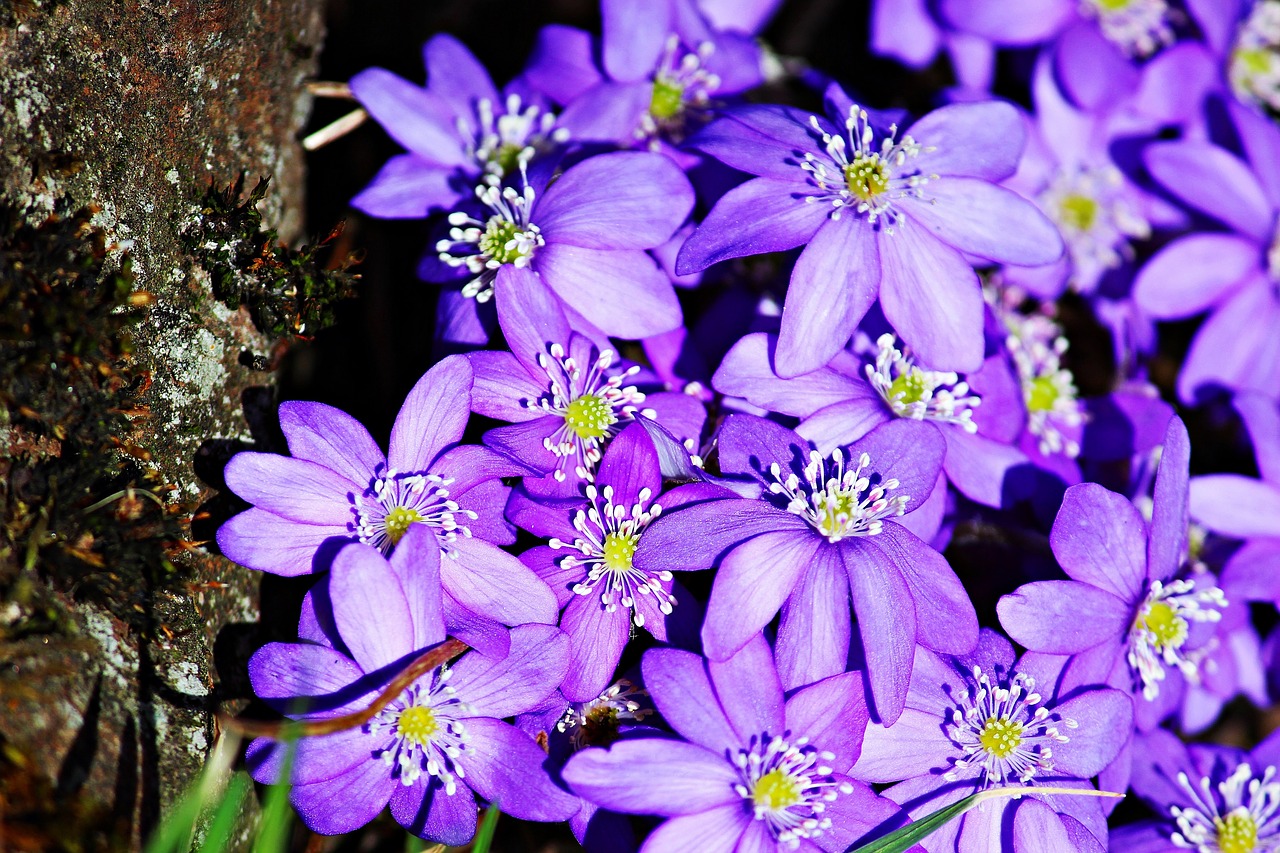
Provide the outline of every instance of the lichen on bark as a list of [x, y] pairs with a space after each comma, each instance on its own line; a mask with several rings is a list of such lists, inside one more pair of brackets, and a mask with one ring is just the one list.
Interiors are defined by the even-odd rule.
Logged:
[[[170, 509], [197, 506], [208, 499], [218, 480], [209, 440], [253, 442], [242, 401], [270, 397], [259, 389], [271, 376], [255, 368], [272, 345], [244, 313], [213, 299], [208, 274], [184, 245], [182, 234], [210, 181], [226, 186], [242, 172], [273, 177], [260, 208], [265, 221], [287, 241], [301, 232], [302, 153], [295, 140], [311, 106], [305, 90], [322, 37], [321, 0], [22, 0], [0, 15], [0, 205], [18, 217], [15, 228], [37, 229], [56, 212], [64, 223], [88, 205], [86, 227], [101, 240], [104, 275], [130, 257], [134, 291], [151, 294], [130, 332], [132, 353], [110, 353], [109, 366], [138, 379], [123, 417], [121, 446], [134, 449], [129, 462], [141, 487], [161, 497]], [[0, 780], [9, 798], [0, 832], [15, 849], [131, 849], [195, 774], [215, 736], [209, 712], [215, 701], [237, 697], [233, 682], [215, 672], [214, 644], [222, 627], [255, 621], [257, 579], [199, 548], [169, 548], [175, 574], [137, 579], [122, 598], [89, 594], [96, 581], [69, 582], [53, 563], [48, 540], [33, 548], [0, 550], [0, 575], [15, 579], [0, 590]], [[6, 408], [6, 463], [35, 464], [29, 454], [54, 454], [55, 432], [15, 422]], [[71, 510], [106, 517], [134, 509], [131, 500], [154, 503], [134, 490], [95, 508], [84, 493], [69, 497]], [[112, 573], [112, 556], [89, 548], [104, 564], [86, 566], [86, 579]], [[35, 806], [18, 825], [13, 795], [25, 790]], [[208, 534], [198, 526], [160, 537], [171, 543]], [[219, 639], [219, 648], [243, 646], [248, 627]], [[17, 424], [33, 442], [19, 452], [10, 440]], [[122, 485], [107, 477], [93, 488]]]

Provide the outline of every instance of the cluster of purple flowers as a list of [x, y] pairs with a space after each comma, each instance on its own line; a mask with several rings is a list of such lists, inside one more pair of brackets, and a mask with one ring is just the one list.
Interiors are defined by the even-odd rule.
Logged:
[[[1265, 706], [1280, 576], [1280, 9], [1278, 0], [877, 0], [871, 48], [913, 66], [949, 62], [956, 84], [915, 120], [805, 72], [814, 110], [746, 97], [790, 67], [756, 40], [777, 0], [601, 0], [602, 35], [554, 25], [540, 32], [527, 68], [500, 90], [463, 44], [440, 34], [425, 45], [426, 87], [373, 68], [350, 81], [355, 98], [403, 148], [352, 202], [369, 216], [426, 218], [435, 231], [418, 273], [442, 287], [436, 337], [453, 352], [429, 368], [404, 402], [385, 451], [353, 417], [321, 403], [283, 403], [278, 414], [290, 455], [239, 453], [225, 469], [227, 486], [252, 506], [220, 527], [221, 552], [253, 570], [316, 579], [302, 606], [297, 643], [270, 643], [250, 661], [255, 694], [289, 717], [318, 721], [366, 707], [417, 655], [452, 635], [471, 650], [419, 678], [364, 725], [297, 743], [290, 796], [305, 824], [321, 834], [354, 831], [384, 810], [419, 837], [456, 846], [473, 837], [479, 799], [523, 820], [564, 821], [592, 851], [844, 851], [988, 788], [1042, 786], [1056, 791], [988, 802], [921, 842], [929, 852], [1167, 850], [1231, 853], [1280, 850], [1280, 753], [1270, 737], [1252, 751], [1182, 742], [1209, 729], [1233, 699]], [[1246, 431], [1257, 471], [1191, 473], [1192, 443], [1176, 409]], [[1059, 307], [1112, 336], [1109, 379], [1079, 388]], [[259, 738], [246, 757], [255, 779], [277, 781], [286, 749]], [[1021, 106], [991, 93], [1002, 51], [1023, 71]], [[1158, 323], [1204, 315], [1183, 361]], [[1134, 792], [1150, 807], [1121, 809], [1061, 790]], [[1005, 544], [977, 566], [948, 559], [982, 536]]]

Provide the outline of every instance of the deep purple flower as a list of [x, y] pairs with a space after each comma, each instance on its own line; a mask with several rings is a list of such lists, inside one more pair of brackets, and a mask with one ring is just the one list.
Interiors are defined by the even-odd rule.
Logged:
[[859, 439], [879, 425], [901, 419], [920, 433], [940, 432], [947, 444], [942, 468], [946, 478], [930, 491], [928, 502], [903, 523], [923, 538], [930, 539], [940, 519], [948, 480], [969, 499], [996, 508], [1011, 502], [1014, 492], [1009, 472], [1028, 463], [1027, 455], [1010, 445], [1022, 428], [1019, 385], [1001, 356], [991, 356], [978, 372], [962, 377], [951, 371], [932, 371], [898, 348], [896, 339], [888, 333], [877, 339], [874, 358], [860, 358], [853, 352], [843, 351], [822, 368], [792, 379], [780, 378], [776, 366], [776, 337], [759, 333], [744, 336], [725, 357], [712, 382], [721, 393], [739, 396], [764, 409], [802, 418], [796, 433], [814, 442], [823, 454]]
[[1112, 849], [1148, 853], [1173, 853], [1190, 850], [1206, 853], [1269, 853], [1280, 846], [1280, 737], [1274, 733], [1247, 753], [1234, 748], [1209, 744], [1184, 744], [1174, 735], [1161, 729], [1137, 739], [1133, 777], [1133, 790], [1156, 811], [1160, 818], [1112, 830]]
[[945, 51], [958, 81], [958, 99], [970, 99], [990, 92], [995, 69], [995, 49], [988, 39], [952, 28], [938, 13], [937, 4], [926, 0], [875, 0], [872, 5], [871, 18], [870, 47], [873, 52], [892, 57], [913, 68], [922, 70], [933, 64], [938, 54]]
[[718, 567], [702, 635], [707, 656], [724, 661], [782, 611], [778, 640], [779, 669], [789, 689], [844, 671], [851, 640], [850, 593], [867, 659], [868, 676], [879, 717], [890, 724], [901, 713], [916, 642], [947, 653], [966, 653], [977, 639], [977, 620], [968, 596], [944, 558], [894, 520], [918, 507], [935, 487], [945, 446], [937, 430], [919, 431], [900, 421], [884, 424], [851, 445], [824, 456], [790, 430], [755, 416], [731, 415], [718, 438], [719, 466], [726, 476], [741, 478], [760, 489], [761, 498], [722, 498], [694, 504], [665, 516], [651, 527], [636, 556], [636, 565], [650, 572]]
[[[561, 120], [576, 139], [607, 142], [623, 146], [644, 145], [682, 159], [686, 157], [670, 146], [701, 125], [719, 100], [745, 91], [763, 82], [763, 52], [744, 26], [732, 25], [723, 29], [709, 22], [692, 0], [660, 0], [639, 4], [625, 0], [601, 0], [603, 34], [599, 46], [587, 32], [555, 25], [541, 31], [526, 73], [529, 82], [564, 108]], [[748, 27], [759, 21], [761, 9], [746, 7], [735, 10]]]
[[560, 625], [569, 636], [570, 667], [560, 690], [569, 701], [584, 702], [599, 696], [611, 682], [634, 625], [664, 642], [672, 640], [668, 621], [683, 598], [682, 618], [696, 630], [700, 609], [685, 613], [691, 603], [682, 590], [674, 589], [670, 570], [648, 571], [636, 565], [633, 559], [652, 521], [688, 502], [732, 493], [711, 484], [688, 485], [662, 495], [662, 478], [657, 450], [643, 426], [632, 423], [610, 443], [593, 482], [585, 486], [585, 498], [543, 504], [514, 493], [507, 512], [516, 523], [551, 542], [527, 551], [520, 558], [551, 587], [564, 611]]
[[606, 445], [618, 432], [638, 419], [655, 419], [680, 441], [696, 448], [707, 412], [699, 400], [687, 394], [659, 391], [647, 394], [631, 381], [642, 382], [640, 366], [616, 364], [614, 351], [570, 330], [570, 323], [546, 290], [526, 290], [514, 304], [498, 307], [509, 352], [484, 351], [467, 355], [475, 375], [471, 405], [477, 413], [513, 424], [488, 431], [484, 441], [554, 481], [537, 486], [525, 480], [535, 491], [555, 491], [554, 482], [563, 484], [560, 495], [579, 496], [579, 483], [590, 482]]
[[684, 740], [653, 738], [621, 740], [606, 750], [589, 748], [571, 758], [562, 775], [578, 795], [615, 811], [668, 817], [645, 841], [641, 853], [764, 851], [843, 851], [858, 838], [894, 819], [897, 810], [866, 788], [843, 775], [857, 758], [867, 717], [860, 674], [849, 673], [833, 676], [785, 697], [767, 642], [758, 634], [724, 662], [707, 661], [691, 653], [673, 649], [651, 649], [641, 661], [645, 684], [663, 718]]
[[[577, 811], [577, 800], [557, 787], [542, 768], [547, 756], [528, 735], [500, 720], [534, 707], [551, 694], [566, 670], [565, 637], [551, 625], [526, 625], [512, 629], [506, 657], [487, 657], [476, 650], [423, 676], [363, 726], [328, 735], [301, 738], [297, 743], [290, 798], [306, 826], [319, 833], [334, 834], [352, 831], [373, 819], [389, 802], [394, 818], [416, 835], [450, 845], [465, 844], [474, 834], [477, 812], [475, 793], [513, 816], [534, 820], [562, 821]], [[445, 639], [438, 557], [415, 565], [412, 576], [399, 571], [372, 547], [356, 543], [341, 550], [326, 580], [332, 620], [341, 648], [315, 642], [298, 644], [272, 643], [259, 650], [248, 664], [254, 692], [276, 709], [298, 720], [321, 720], [363, 709], [416, 655]], [[262, 737], [250, 745], [246, 762], [258, 782], [279, 781], [285, 746]]]
[[568, 138], [568, 132], [528, 89], [512, 85], [500, 94], [488, 74], [466, 47], [449, 35], [436, 35], [423, 47], [429, 85], [422, 89], [383, 69], [373, 67], [354, 76], [350, 82], [353, 95], [377, 122], [410, 152], [392, 157], [367, 187], [352, 200], [353, 206], [374, 216], [418, 218], [437, 210], [449, 210], [470, 199], [477, 184], [499, 184], [528, 167], [536, 156], [551, 154]]
[[1027, 201], [993, 183], [1014, 173], [1026, 133], [1014, 108], [999, 102], [947, 106], [921, 118], [899, 139], [897, 124], [886, 128], [834, 86], [826, 93], [829, 121], [789, 107], [752, 106], [735, 109], [706, 128], [690, 145], [737, 169], [760, 176], [724, 194], [680, 252], [677, 273], [693, 272], [725, 259], [807, 245], [797, 260], [783, 313], [777, 364], [779, 375], [793, 377], [822, 367], [842, 349], [877, 296], [888, 320], [924, 362], [943, 370], [976, 371], [982, 360], [982, 298], [977, 276], [962, 253], [997, 262], [1037, 265], [1054, 261], [1064, 250], [1056, 228]]
[[1034, 652], [1074, 656], [1066, 669], [1066, 683], [1071, 686], [1105, 684], [1142, 694], [1136, 713], [1139, 729], [1148, 730], [1179, 706], [1183, 677], [1195, 674], [1199, 657], [1193, 652], [1207, 641], [1226, 601], [1211, 577], [1180, 574], [1187, 542], [1187, 482], [1189, 443], [1184, 425], [1176, 418], [1169, 423], [1155, 489], [1150, 526], [1129, 500], [1092, 482], [1068, 488], [1050, 536], [1052, 551], [1071, 580], [1030, 582], [999, 601], [999, 621], [1012, 638]]
[[555, 621], [556, 607], [550, 589], [518, 560], [497, 547], [514, 542], [514, 532], [501, 515], [509, 489], [498, 478], [526, 473], [531, 470], [485, 447], [458, 445], [468, 420], [472, 372], [464, 357], [449, 357], [429, 370], [409, 393], [392, 429], [388, 454], [384, 454], [362, 424], [336, 408], [318, 403], [287, 402], [280, 406], [280, 420], [292, 457], [252, 452], [238, 453], [224, 471], [229, 488], [255, 506], [229, 520], [217, 531], [218, 544], [224, 555], [250, 568], [282, 575], [299, 575], [322, 569], [331, 552], [321, 547], [329, 540], [361, 541], [389, 553], [409, 529], [420, 524], [431, 529], [443, 555], [442, 578], [447, 594], [476, 615], [512, 624]]
[[[1107, 687], [1070, 692], [1057, 689], [1061, 660], [1029, 653], [1017, 661], [1010, 642], [986, 629], [974, 653], [960, 658], [943, 658], [924, 648], [917, 649], [905, 712], [893, 726], [869, 725], [853, 777], [873, 783], [899, 782], [884, 793], [918, 819], [983, 789], [1012, 786], [1046, 786], [1091, 789], [1089, 781], [1113, 760], [1130, 733], [1133, 706], [1127, 694]], [[920, 843], [930, 852], [985, 853], [989, 851], [1100, 851], [1106, 843], [1106, 823], [1099, 800], [1090, 797], [1034, 795], [990, 802], [950, 822]]]
[[1203, 139], [1153, 143], [1145, 151], [1144, 160], [1154, 179], [1177, 198], [1228, 227], [1228, 232], [1194, 233], [1179, 238], [1161, 250], [1143, 267], [1134, 285], [1134, 298], [1143, 309], [1158, 319], [1178, 319], [1209, 310], [1210, 316], [1198, 331], [1177, 382], [1180, 397], [1193, 402], [1198, 392], [1214, 386], [1272, 394], [1280, 384], [1280, 340], [1269, 331], [1280, 324], [1280, 143], [1280, 130], [1269, 120], [1236, 103], [1227, 105], [1248, 161]]
[[681, 313], [671, 280], [645, 250], [664, 244], [688, 216], [694, 201], [693, 191], [680, 168], [663, 156], [646, 152], [612, 152], [582, 160], [548, 184], [540, 181], [524, 182], [522, 189], [484, 185], [475, 190], [480, 204], [449, 214], [450, 236], [437, 244], [438, 258], [425, 258], [419, 273], [428, 280], [467, 279], [462, 294], [484, 302], [495, 298], [501, 318], [504, 302], [522, 300], [530, 290], [548, 288], [570, 318], [579, 317], [605, 334], [638, 339], [680, 326]]
[[1187, 0], [1186, 5], [1199, 26], [1208, 50], [1221, 70], [1215, 75], [1220, 87], [1229, 89], [1237, 98], [1259, 110], [1280, 110], [1280, 10], [1272, 0]]

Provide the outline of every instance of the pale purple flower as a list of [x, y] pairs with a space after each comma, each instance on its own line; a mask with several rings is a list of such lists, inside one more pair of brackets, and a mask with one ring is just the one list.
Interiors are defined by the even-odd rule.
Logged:
[[942, 370], [973, 371], [982, 363], [982, 294], [977, 277], [965, 254], [995, 262], [1035, 265], [1053, 262], [1064, 250], [1056, 229], [1032, 204], [994, 183], [1014, 173], [1026, 134], [1014, 107], [1000, 102], [950, 105], [925, 116], [900, 134], [896, 124], [885, 126], [834, 86], [826, 93], [829, 120], [781, 105], [735, 108], [706, 128], [690, 145], [737, 169], [759, 176], [724, 194], [680, 252], [677, 273], [693, 272], [725, 259], [806, 246], [795, 265], [783, 313], [777, 360], [778, 375], [793, 377], [822, 367], [843, 348], [877, 296], [888, 320], [922, 360]]
[[292, 456], [250, 452], [238, 453], [228, 464], [224, 475], [231, 490], [255, 506], [228, 520], [216, 534], [222, 554], [253, 569], [289, 576], [323, 570], [342, 542], [359, 541], [389, 553], [411, 527], [427, 526], [445, 558], [441, 575], [447, 594], [472, 613], [511, 624], [554, 621], [557, 610], [550, 589], [516, 558], [497, 547], [515, 542], [514, 532], [501, 514], [509, 490], [499, 478], [527, 473], [530, 469], [488, 448], [458, 444], [468, 421], [472, 372], [466, 359], [455, 356], [446, 359], [429, 370], [411, 390], [395, 421], [386, 455], [359, 421], [335, 408], [317, 403], [282, 403], [280, 419]]
[[[514, 817], [555, 822], [572, 816], [578, 801], [555, 785], [543, 767], [547, 757], [532, 738], [501, 720], [536, 706], [552, 693], [566, 668], [565, 637], [551, 625], [523, 625], [511, 631], [507, 655], [489, 657], [476, 650], [419, 678], [365, 725], [333, 734], [301, 738], [296, 745], [289, 797], [305, 825], [321, 834], [346, 833], [366, 824], [390, 804], [393, 817], [414, 834], [449, 845], [465, 844], [476, 830], [476, 794]], [[271, 643], [259, 650], [248, 663], [254, 692], [282, 713], [299, 720], [322, 720], [366, 708], [394, 677], [420, 653], [446, 639], [438, 559], [419, 562], [408, 575], [369, 546], [354, 543], [341, 550], [326, 581], [336, 644], [323, 632], [304, 644]], [[286, 746], [262, 737], [250, 744], [246, 761], [254, 777], [265, 784], [280, 781]]]
[[[1061, 660], [1029, 653], [1017, 661], [1010, 642], [986, 629], [977, 647], [969, 656], [946, 658], [918, 648], [904, 714], [891, 726], [869, 725], [853, 777], [875, 783], [899, 782], [884, 792], [886, 797], [903, 805], [916, 820], [979, 791], [995, 787], [1046, 786], [1091, 789], [1089, 781], [1114, 759], [1130, 733], [1133, 706], [1126, 693], [1105, 687], [1067, 692], [1058, 688]], [[991, 851], [1096, 851], [1106, 843], [1106, 823], [1099, 801], [1091, 797], [1033, 795], [989, 802], [948, 823], [920, 843], [931, 853], [987, 853]]]
[[645, 841], [640, 853], [764, 851], [843, 851], [861, 836], [890, 827], [899, 812], [865, 786], [851, 781], [844, 774], [857, 758], [867, 714], [860, 674], [839, 674], [785, 696], [768, 643], [759, 634], [723, 662], [705, 660], [692, 653], [673, 649], [649, 650], [642, 660], [644, 682], [664, 720], [684, 739], [654, 738], [620, 740], [606, 750], [591, 748], [572, 756], [562, 775], [577, 794], [614, 811], [668, 817]]
[[727, 420], [717, 439], [721, 472], [758, 489], [761, 497], [705, 500], [666, 515], [651, 526], [637, 553], [636, 565], [650, 572], [718, 567], [702, 635], [706, 655], [714, 660], [727, 659], [782, 610], [778, 639], [779, 667], [787, 687], [796, 687], [844, 671], [851, 641], [850, 596], [867, 658], [867, 670], [878, 717], [891, 723], [901, 711], [916, 642], [949, 653], [966, 653], [977, 639], [977, 621], [968, 596], [945, 559], [895, 520], [921, 505], [937, 482], [944, 445], [940, 433], [900, 421], [884, 424], [852, 444], [823, 456], [792, 431], [756, 416], [734, 415]]

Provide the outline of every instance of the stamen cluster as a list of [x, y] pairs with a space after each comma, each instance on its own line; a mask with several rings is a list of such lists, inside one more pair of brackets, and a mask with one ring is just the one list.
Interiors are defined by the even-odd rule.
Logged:
[[456, 779], [465, 778], [465, 772], [455, 761], [470, 749], [466, 729], [460, 719], [474, 715], [474, 710], [456, 696], [456, 690], [447, 684], [452, 670], [443, 666], [410, 687], [364, 726], [365, 732], [391, 737], [386, 746], [374, 754], [392, 769], [392, 776], [406, 786], [412, 785], [424, 772], [440, 780], [449, 796], [457, 791]]
[[473, 129], [464, 116], [457, 119], [459, 134], [468, 141], [465, 152], [482, 168], [484, 182], [492, 186], [498, 186], [503, 178], [518, 171], [523, 172], [534, 157], [568, 141], [569, 133], [567, 128], [557, 127], [557, 116], [552, 112], [543, 110], [535, 104], [524, 104], [520, 96], [513, 93], [506, 97], [503, 114], [495, 114], [492, 102], [486, 98], [478, 100], [475, 113], [480, 126]]
[[1214, 587], [1197, 589], [1196, 580], [1182, 579], [1164, 583], [1158, 580], [1152, 581], [1148, 595], [1139, 608], [1129, 631], [1128, 662], [1141, 685], [1144, 698], [1151, 701], [1159, 695], [1159, 683], [1164, 680], [1166, 666], [1176, 666], [1189, 680], [1198, 678], [1199, 655], [1190, 654], [1183, 649], [1189, 633], [1189, 622], [1218, 622], [1228, 601], [1221, 589]]
[[1021, 383], [1027, 414], [1027, 429], [1038, 438], [1038, 450], [1045, 456], [1060, 453], [1074, 459], [1080, 452], [1079, 442], [1064, 432], [1063, 428], [1074, 431], [1085, 422], [1085, 413], [1080, 404], [1072, 372], [1062, 366], [1062, 358], [1068, 348], [1068, 342], [1057, 323], [1043, 312], [1026, 315], [1012, 309], [1001, 313], [1008, 332], [1006, 344]]
[[670, 615], [676, 602], [675, 597], [660, 585], [673, 579], [670, 571], [652, 573], [633, 566], [633, 558], [643, 530], [661, 514], [661, 505], [650, 502], [653, 496], [649, 488], [642, 489], [635, 504], [630, 507], [614, 504], [614, 487], [607, 485], [601, 490], [591, 483], [585, 488], [590, 507], [575, 513], [573, 526], [581, 535], [571, 544], [554, 537], [549, 543], [552, 549], [572, 548], [583, 556], [568, 555], [560, 562], [563, 569], [587, 568], [586, 578], [574, 585], [573, 592], [579, 595], [591, 595], [600, 585], [600, 600], [607, 613], [615, 612], [618, 606], [631, 609], [633, 622], [638, 628], [644, 625], [644, 616], [635, 605], [635, 595], [653, 595], [661, 612]]
[[493, 213], [482, 221], [460, 211], [449, 214], [450, 239], [439, 241], [436, 246], [439, 259], [450, 266], [465, 267], [476, 276], [462, 287], [463, 295], [483, 303], [492, 298], [494, 280], [500, 267], [510, 264], [518, 268], [528, 267], [537, 248], [546, 244], [538, 226], [529, 221], [536, 192], [526, 182], [522, 192], [512, 187], [481, 185], [475, 191], [479, 201]]
[[1262, 0], [1254, 5], [1240, 29], [1230, 57], [1228, 76], [1233, 92], [1243, 100], [1256, 102], [1276, 110], [1280, 110], [1280, 0]]
[[1026, 785], [1039, 773], [1047, 773], [1053, 769], [1052, 744], [1069, 742], [1069, 738], [1058, 730], [1058, 723], [1071, 730], [1079, 727], [1076, 722], [1051, 712], [1041, 704], [1042, 696], [1035, 692], [1035, 679], [1021, 673], [1015, 673], [1006, 686], [996, 683], [976, 664], [972, 669], [973, 691], [961, 692], [946, 727], [948, 736], [963, 752], [944, 775], [949, 782], [968, 775], [975, 767], [981, 770], [983, 787], [1000, 786], [1013, 782]]
[[810, 116], [810, 125], [818, 135], [827, 155], [839, 171], [836, 175], [825, 158], [806, 152], [800, 167], [809, 174], [810, 180], [822, 193], [804, 198], [806, 202], [823, 201], [832, 206], [831, 219], [839, 219], [845, 209], [850, 208], [872, 224], [882, 219], [884, 230], [889, 233], [902, 224], [905, 216], [894, 208], [892, 201], [907, 197], [924, 198], [923, 186], [938, 177], [908, 168], [908, 161], [931, 149], [920, 146], [909, 134], [897, 141], [897, 124], [890, 125], [889, 134], [876, 146], [876, 134], [870, 124], [867, 112], [854, 104], [845, 122], [847, 137], [830, 134], [824, 130], [816, 116]]
[[777, 841], [795, 850], [802, 840], [818, 837], [831, 826], [830, 818], [825, 816], [826, 804], [835, 800], [840, 793], [852, 793], [852, 785], [834, 779], [832, 768], [818, 763], [835, 760], [834, 753], [816, 750], [805, 737], [789, 742], [782, 736], [753, 738], [751, 748], [740, 750], [732, 759], [741, 779], [734, 787], [738, 794], [749, 803], [756, 820], [762, 820]]
[[1086, 0], [1082, 5], [1085, 14], [1097, 19], [1099, 27], [1104, 36], [1132, 56], [1145, 57], [1172, 43], [1175, 37], [1170, 21], [1170, 10], [1166, 0]]
[[[563, 346], [557, 343], [550, 346], [549, 353], [538, 354], [538, 363], [546, 372], [550, 383], [547, 396], [525, 404], [562, 419], [562, 425], [544, 441], [544, 447], [559, 458], [576, 461], [575, 472], [580, 479], [591, 480], [605, 444], [638, 414], [650, 418], [656, 417], [655, 410], [639, 408], [646, 396], [634, 386], [622, 384], [641, 369], [634, 365], [621, 371], [610, 372], [615, 354], [610, 350], [602, 351], [585, 372], [573, 356], [567, 355]], [[566, 475], [560, 467], [553, 474], [558, 481], [565, 481]]]
[[412, 524], [421, 523], [433, 528], [442, 551], [448, 555], [456, 557], [456, 552], [449, 547], [460, 533], [467, 538], [471, 537], [471, 529], [458, 523], [457, 516], [475, 520], [478, 516], [474, 511], [461, 509], [458, 503], [450, 499], [448, 487], [454, 480], [429, 473], [401, 473], [389, 468], [385, 473], [374, 477], [365, 491], [354, 498], [355, 532], [361, 542], [374, 546], [386, 554], [396, 545]]
[[804, 482], [793, 472], [788, 472], [784, 478], [779, 462], [770, 464], [770, 475], [776, 482], [769, 484], [770, 492], [788, 498], [787, 511], [802, 517], [832, 544], [845, 538], [878, 535], [883, 529], [883, 519], [902, 516], [911, 497], [904, 495], [888, 496], [901, 485], [897, 479], [890, 478], [873, 486], [870, 477], [864, 476], [863, 471], [870, 468], [871, 460], [867, 453], [858, 456], [856, 469], [846, 470], [843, 451], [837, 448], [830, 456], [830, 473], [827, 461], [815, 450], [810, 451], [808, 464], [803, 468]]
[[705, 68], [705, 64], [714, 51], [712, 42], [701, 42], [693, 52], [684, 48], [678, 36], [671, 34], [667, 38], [662, 55], [653, 77], [653, 87], [648, 110], [643, 115], [635, 133], [637, 139], [650, 141], [650, 148], [658, 149], [657, 137], [662, 134], [677, 142], [683, 137], [691, 120], [711, 107], [711, 96], [720, 86], [720, 78]]
[[874, 366], [868, 364], [865, 369], [868, 380], [897, 416], [918, 420], [928, 420], [958, 425], [970, 434], [976, 433], [977, 426], [972, 419], [972, 409], [980, 405], [980, 398], [971, 394], [969, 386], [956, 372], [926, 370], [917, 366], [912, 358], [897, 348], [895, 335], [885, 333], [877, 341], [878, 350]]
[[597, 698], [585, 703], [571, 705], [556, 725], [558, 732], [572, 731], [571, 740], [575, 750], [591, 746], [606, 746], [616, 738], [619, 722], [623, 720], [642, 721], [654, 713], [652, 708], [643, 707], [637, 697], [648, 697], [648, 692], [625, 679], [620, 679]]
[[1257, 778], [1248, 762], [1238, 766], [1227, 779], [1214, 785], [1208, 777], [1203, 777], [1194, 786], [1185, 772], [1177, 774], [1179, 786], [1190, 795], [1193, 805], [1189, 807], [1171, 806], [1170, 810], [1178, 828], [1169, 838], [1176, 847], [1207, 853], [1273, 853], [1280, 848], [1280, 782], [1276, 781], [1276, 767], [1268, 766]]
[[1123, 193], [1123, 176], [1115, 166], [1108, 165], [1103, 167], [1078, 169], [1060, 173], [1040, 195], [1040, 205], [1058, 226], [1064, 238], [1078, 278], [1117, 267], [1135, 256], [1130, 240], [1150, 238], [1151, 226]]

